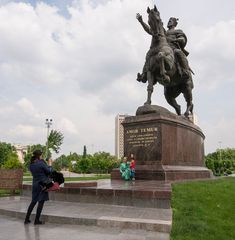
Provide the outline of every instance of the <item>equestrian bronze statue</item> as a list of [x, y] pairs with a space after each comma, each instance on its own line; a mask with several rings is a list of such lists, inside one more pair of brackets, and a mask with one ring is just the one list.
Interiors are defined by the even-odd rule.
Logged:
[[136, 17], [146, 32], [152, 36], [152, 40], [150, 48], [146, 56], [146, 60], [143, 68], [143, 72], [137, 74], [137, 80], [144, 83], [148, 82], [147, 93], [147, 100], [144, 105], [151, 105], [151, 97], [153, 92], [154, 86], [157, 82], [164, 86], [164, 94], [167, 101], [175, 110], [178, 115], [181, 115], [181, 108], [176, 101], [176, 98], [182, 93], [187, 103], [187, 108], [184, 114], [187, 118], [193, 111], [192, 94], [193, 85], [192, 76], [192, 71], [189, 66], [187, 58], [188, 52], [184, 49], [187, 42], [187, 38], [183, 31], [175, 28], [178, 22], [178, 19], [171, 17], [167, 25], [168, 31], [164, 29], [160, 14], [156, 6], [153, 9], [147, 8], [148, 18], [148, 24], [144, 23], [141, 15], [137, 13]]

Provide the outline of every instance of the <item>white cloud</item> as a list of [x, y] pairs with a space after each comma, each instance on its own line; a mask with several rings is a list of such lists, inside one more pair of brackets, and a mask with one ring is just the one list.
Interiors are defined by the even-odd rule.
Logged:
[[235, 71], [231, 63], [235, 61], [235, 50], [233, 42], [235, 38], [235, 33], [231, 30], [235, 28], [235, 20], [230, 20], [226, 22], [221, 21], [209, 27], [203, 27], [193, 26], [190, 30], [191, 38], [192, 40], [190, 45], [192, 49], [191, 53], [193, 62], [196, 64], [196, 74], [195, 79], [198, 79], [201, 86], [206, 89], [211, 90], [218, 88], [226, 82], [234, 81]]
[[6, 115], [5, 116], [13, 112], [14, 110], [14, 108], [10, 106], [5, 106], [1, 108], [0, 111], [0, 116], [4, 117], [2, 116]]
[[40, 121], [45, 118], [43, 114], [38, 111], [30, 100], [24, 97], [22, 98], [16, 102], [16, 107], [17, 107], [20, 114], [24, 114], [26, 118], [29, 118], [34, 121]]
[[36, 132], [34, 126], [26, 125], [25, 125], [20, 124], [18, 125], [14, 128], [10, 130], [10, 134], [18, 135], [22, 137], [23, 138], [30, 138], [34, 136]]
[[220, 143], [218, 142], [221, 142], [221, 147], [224, 148], [228, 147], [233, 148], [234, 148], [235, 138], [235, 134], [231, 134], [235, 132], [234, 118], [226, 118], [222, 116], [212, 120], [211, 121], [210, 123], [206, 122], [207, 123], [203, 122], [202, 125], [205, 129], [206, 139], [205, 138], [207, 148], [206, 150], [207, 152], [211, 152], [220, 147]]
[[21, 99], [16, 103], [24, 112], [28, 112], [35, 113], [35, 109], [32, 103], [26, 98], [23, 98]]
[[68, 132], [70, 134], [77, 134], [78, 132], [76, 125], [70, 120], [64, 117], [64, 118], [61, 119], [58, 124], [58, 128], [61, 129], [62, 132]]

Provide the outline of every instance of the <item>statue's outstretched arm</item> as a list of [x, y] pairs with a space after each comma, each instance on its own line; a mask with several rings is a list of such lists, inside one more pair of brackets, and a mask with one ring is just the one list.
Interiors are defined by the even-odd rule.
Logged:
[[152, 35], [152, 32], [149, 26], [145, 23], [144, 22], [141, 15], [138, 13], [137, 12], [136, 17], [137, 19], [140, 23], [144, 29], [148, 34]]

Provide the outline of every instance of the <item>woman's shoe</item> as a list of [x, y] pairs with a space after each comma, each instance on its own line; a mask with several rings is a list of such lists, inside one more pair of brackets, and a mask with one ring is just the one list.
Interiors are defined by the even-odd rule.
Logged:
[[32, 222], [31, 221], [27, 219], [25, 219], [24, 224], [28, 224]]

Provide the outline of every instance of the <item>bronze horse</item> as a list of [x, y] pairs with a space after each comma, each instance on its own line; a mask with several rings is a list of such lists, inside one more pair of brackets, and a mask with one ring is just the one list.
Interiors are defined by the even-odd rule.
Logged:
[[[192, 94], [193, 84], [191, 71], [186, 79], [182, 78], [177, 69], [176, 61], [174, 51], [170, 46], [168, 42], [160, 15], [158, 10], [155, 5], [154, 8], [150, 10], [149, 8], [147, 9], [148, 17], [148, 23], [151, 28], [145, 29], [149, 26], [146, 25], [142, 27], [152, 36], [152, 43], [150, 49], [147, 54], [146, 59], [146, 80], [142, 80], [144, 82], [148, 81], [148, 85], [147, 90], [148, 93], [147, 98], [145, 105], [151, 104], [151, 98], [155, 84], [158, 82], [164, 86], [164, 94], [167, 101], [175, 110], [178, 115], [181, 115], [181, 108], [176, 101], [176, 97], [177, 97], [182, 93], [187, 103], [187, 108], [184, 114], [187, 118], [190, 112], [193, 112]], [[138, 20], [138, 15], [142, 18], [138, 13], [137, 18]]]

